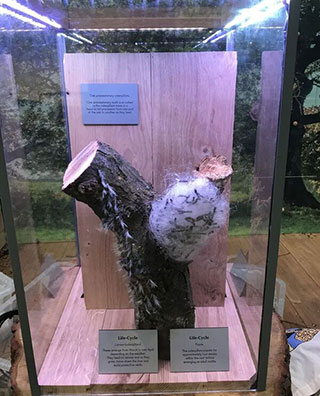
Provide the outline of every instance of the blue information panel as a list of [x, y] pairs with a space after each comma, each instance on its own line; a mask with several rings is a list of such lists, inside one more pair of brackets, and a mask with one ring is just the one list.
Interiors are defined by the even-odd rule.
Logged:
[[83, 125], [137, 125], [139, 122], [138, 84], [81, 84], [82, 113]]

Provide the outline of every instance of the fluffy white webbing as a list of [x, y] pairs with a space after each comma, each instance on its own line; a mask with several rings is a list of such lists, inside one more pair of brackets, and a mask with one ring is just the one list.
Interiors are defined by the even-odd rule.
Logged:
[[153, 202], [149, 221], [149, 225], [152, 232], [159, 245], [163, 247], [171, 258], [178, 261], [186, 261], [191, 260], [193, 256], [213, 232], [225, 224], [228, 210], [228, 203], [213, 182], [206, 178], [196, 178], [190, 175], [190, 177], [179, 180], [169, 187], [163, 196], [159, 199]]

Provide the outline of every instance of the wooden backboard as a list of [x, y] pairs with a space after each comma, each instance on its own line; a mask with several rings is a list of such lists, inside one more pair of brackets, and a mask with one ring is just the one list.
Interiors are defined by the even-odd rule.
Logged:
[[[162, 191], [165, 187], [165, 177], [168, 172], [183, 172], [194, 167], [205, 155], [222, 154], [231, 162], [236, 76], [236, 52], [201, 52], [197, 53], [110, 54], [65, 54], [64, 63], [71, 148], [72, 156], [76, 155], [81, 149], [91, 141], [97, 139], [109, 144], [134, 165], [146, 179], [153, 183], [157, 191]], [[98, 219], [89, 208], [77, 202], [78, 230], [85, 299], [87, 308], [128, 308], [130, 304], [123, 274], [117, 268], [113, 237], [110, 233], [106, 234], [100, 230]], [[82, 125], [80, 83], [137, 83], [139, 87], [139, 98], [140, 118], [139, 125], [111, 126], [113, 125]], [[227, 250], [226, 242], [227, 227], [218, 232], [191, 266], [191, 275], [195, 304], [199, 306], [224, 305]]]

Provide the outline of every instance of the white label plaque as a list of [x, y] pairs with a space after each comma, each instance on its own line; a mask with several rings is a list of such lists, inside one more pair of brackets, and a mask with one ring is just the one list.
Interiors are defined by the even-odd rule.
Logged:
[[82, 119], [84, 125], [137, 125], [139, 122], [138, 84], [81, 84]]
[[136, 373], [158, 373], [158, 349], [157, 330], [99, 330], [99, 374]]
[[171, 372], [190, 372], [223, 371], [229, 371], [229, 356], [228, 333], [228, 328], [197, 328], [195, 329], [172, 329], [170, 332], [171, 368]]

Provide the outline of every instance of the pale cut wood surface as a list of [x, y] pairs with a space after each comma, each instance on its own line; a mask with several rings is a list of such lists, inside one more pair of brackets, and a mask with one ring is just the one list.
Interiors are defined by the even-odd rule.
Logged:
[[[233, 133], [235, 90], [237, 60], [235, 52], [209, 52], [205, 53], [152, 53], [152, 90], [153, 112], [152, 124], [155, 132], [153, 143], [154, 173], [154, 186], [160, 192], [168, 185], [165, 181], [167, 173], [183, 172], [192, 170], [201, 160], [205, 155], [224, 155], [231, 164]], [[191, 280], [195, 306], [223, 305], [225, 290], [225, 278], [227, 255], [227, 224], [210, 239], [190, 266]]]
[[[134, 165], [148, 181], [152, 181], [158, 191], [162, 190], [161, 180], [165, 175], [167, 169], [180, 172], [192, 169], [205, 155], [222, 154], [231, 162], [236, 70], [236, 53], [227, 52], [194, 53], [120, 54], [65, 54], [65, 71], [72, 157], [76, 155], [84, 146], [94, 139], [108, 143]], [[112, 239], [99, 231], [99, 221], [92, 212], [81, 203], [77, 203], [77, 212], [81, 261], [83, 270], [84, 291], [87, 308], [130, 308], [127, 291], [122, 275], [118, 272]], [[81, 106], [80, 83], [93, 83], [104, 82], [139, 83], [140, 122], [138, 126], [83, 126], [80, 112]], [[208, 243], [215, 247], [204, 247], [197, 261], [190, 267], [195, 305], [200, 306], [223, 305], [225, 292], [226, 241], [227, 227], [225, 227]]]
[[289, 300], [308, 327], [315, 327], [320, 324], [320, 307], [319, 303], [320, 289], [315, 276], [311, 277], [305, 271], [303, 267], [297, 260], [294, 255], [289, 254], [285, 256], [280, 256], [278, 260], [278, 275], [281, 279], [285, 279], [286, 285], [286, 295]]
[[[314, 305], [314, 298], [319, 299], [320, 288], [319, 273], [319, 258], [320, 234], [281, 234], [280, 245], [286, 249], [286, 253], [279, 251], [278, 276], [287, 284], [287, 289], [284, 313], [284, 324], [286, 328], [303, 327], [320, 328], [320, 307]], [[291, 264], [293, 269], [291, 271]]]
[[280, 109], [280, 99], [282, 75], [282, 69], [283, 51], [266, 51], [262, 53], [261, 68], [261, 90], [260, 97], [256, 105], [258, 112], [258, 121], [255, 157], [253, 195], [251, 217], [251, 236], [248, 260], [250, 266], [260, 267], [261, 271], [261, 275], [260, 279], [256, 279], [256, 271], [248, 272], [248, 278], [247, 296], [249, 304], [256, 305], [261, 305], [262, 301], [261, 298], [263, 289], [264, 277], [264, 271], [267, 255], [269, 220], [270, 214], [273, 179], [277, 141], [279, 111]]
[[210, 389], [245, 389], [249, 387], [250, 379], [255, 375], [255, 369], [229, 288], [227, 286], [227, 295], [225, 307], [210, 307], [196, 308], [196, 327], [229, 327], [230, 357], [230, 371], [226, 372], [204, 373], [170, 373], [169, 362], [161, 362], [159, 374], [103, 375], [98, 375], [98, 359], [97, 355], [98, 339], [98, 330], [102, 328], [109, 329], [123, 328], [127, 329], [134, 328], [134, 318], [133, 309], [111, 310], [85, 310], [84, 301], [80, 298], [82, 290], [82, 277], [79, 273], [56, 331], [39, 375], [39, 382], [44, 391], [65, 391], [78, 386], [89, 387], [93, 391], [139, 390], [149, 390]]
[[[100, 140], [110, 145], [131, 162], [146, 179], [151, 181], [152, 175], [151, 100], [150, 73], [150, 54], [66, 54], [64, 60], [69, 124], [72, 158], [92, 140]], [[77, 202], [77, 214], [80, 252], [83, 275], [85, 300], [87, 308], [123, 308], [130, 307], [128, 294], [123, 275], [117, 265], [114, 245], [112, 236], [101, 231], [99, 220], [90, 209], [83, 204]], [[139, 87], [139, 98], [140, 116], [139, 125], [127, 126], [92, 126], [82, 124], [80, 83], [137, 83]]]

